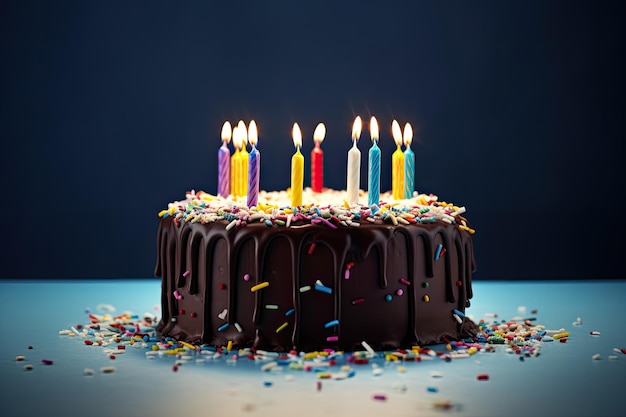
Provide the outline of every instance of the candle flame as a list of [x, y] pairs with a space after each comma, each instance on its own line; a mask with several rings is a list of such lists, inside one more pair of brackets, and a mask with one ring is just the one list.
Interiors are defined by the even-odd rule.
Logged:
[[232, 130], [231, 125], [229, 121], [225, 121], [222, 128], [221, 135], [222, 141], [228, 143], [230, 142], [232, 134]]
[[409, 147], [411, 145], [413, 137], [413, 130], [410, 124], [411, 123], [406, 123], [404, 129], [404, 135], [403, 137], [405, 146]]
[[248, 135], [245, 123], [241, 119], [238, 123], [238, 127], [240, 132], [241, 138], [242, 147], [246, 146], [248, 142]]
[[256, 146], [256, 145], [258, 141], [258, 135], [257, 128], [256, 124], [254, 120], [251, 120], [248, 127], [248, 137], [249, 141], [252, 146]]
[[300, 128], [298, 124], [299, 123], [294, 123], [292, 130], [292, 134], [294, 145], [298, 150], [301, 147], [302, 143], [302, 136]]
[[316, 128], [314, 132], [313, 138], [315, 143], [320, 143], [324, 140], [326, 132], [326, 129], [324, 124], [323, 123], [319, 123]]
[[237, 150], [241, 149], [242, 145], [242, 140], [240, 132], [242, 130], [238, 127], [240, 126], [235, 126], [233, 130], [232, 135], [233, 144], [236, 150]]
[[373, 142], [378, 142], [379, 136], [379, 128], [378, 123], [375, 117], [373, 115], [370, 120], [370, 132], [371, 138]]
[[392, 132], [393, 138], [395, 142], [398, 147], [401, 146], [403, 141], [401, 128], [396, 120], [393, 120], [392, 125]]
[[353, 141], [358, 141], [359, 138], [362, 130], [362, 122], [360, 116], [357, 116], [355, 119], [354, 124], [353, 122], [352, 137]]

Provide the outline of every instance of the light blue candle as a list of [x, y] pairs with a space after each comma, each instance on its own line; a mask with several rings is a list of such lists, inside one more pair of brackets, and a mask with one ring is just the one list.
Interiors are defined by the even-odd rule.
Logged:
[[380, 149], [377, 145], [378, 139], [378, 125], [376, 119], [372, 116], [370, 123], [370, 132], [372, 139], [372, 146], [369, 151], [368, 182], [368, 206], [377, 205], [380, 203], [380, 174], [381, 166], [380, 168], [381, 153]]
[[413, 196], [414, 188], [415, 157], [414, 153], [409, 146], [407, 147], [404, 153], [405, 157], [405, 166], [404, 195], [405, 199], [409, 199]]

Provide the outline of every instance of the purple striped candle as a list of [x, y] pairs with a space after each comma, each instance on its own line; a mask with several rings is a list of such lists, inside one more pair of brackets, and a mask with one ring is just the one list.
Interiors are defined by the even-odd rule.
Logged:
[[217, 195], [227, 199], [230, 193], [230, 151], [227, 146], [231, 139], [232, 131], [230, 123], [226, 121], [223, 126], [222, 131], [222, 145], [218, 151], [218, 188]]
[[248, 165], [248, 182], [247, 203], [248, 207], [252, 207], [258, 204], [259, 183], [260, 173], [260, 153], [257, 149], [256, 146], [258, 138], [256, 123], [252, 120], [249, 125], [248, 132], [248, 140], [252, 146], [252, 150], [249, 154]]

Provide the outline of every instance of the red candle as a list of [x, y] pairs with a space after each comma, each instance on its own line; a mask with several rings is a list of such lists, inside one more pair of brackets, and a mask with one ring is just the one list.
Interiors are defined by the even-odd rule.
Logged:
[[314, 140], [315, 146], [311, 152], [311, 187], [314, 192], [321, 192], [323, 188], [323, 152], [320, 146], [322, 141], [324, 140], [326, 130], [324, 123], [319, 123], [314, 132]]

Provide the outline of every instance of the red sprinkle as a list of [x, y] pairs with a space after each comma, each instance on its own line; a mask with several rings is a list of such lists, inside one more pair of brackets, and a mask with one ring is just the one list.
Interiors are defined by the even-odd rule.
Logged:
[[173, 372], [177, 372], [179, 368], [178, 365], [174, 365], [172, 368]]
[[108, 357], [112, 360], [115, 360], [116, 358], [116, 356], [112, 354]]
[[623, 354], [626, 354], [626, 348], [622, 348], [621, 351]]
[[478, 374], [476, 379], [482, 381], [489, 380], [489, 375], [485, 373], [481, 374]]
[[190, 315], [191, 318], [193, 318], [197, 317], [197, 313], [195, 312], [191, 312]]
[[561, 343], [565, 343], [567, 342], [567, 338], [560, 338], [559, 341]]
[[385, 401], [387, 400], [387, 396], [384, 394], [373, 394], [372, 397], [372, 399], [379, 401]]
[[184, 315], [185, 314], [185, 310], [184, 309], [180, 309], [179, 312], [180, 315]]
[[93, 341], [89, 340], [84, 340], [84, 344], [89, 345], [93, 345]]
[[219, 284], [219, 289], [222, 290], [226, 289], [226, 285], [222, 283]]
[[53, 363], [53, 361], [49, 359], [42, 359], [42, 363], [46, 365], [52, 365]]
[[314, 241], [310, 246], [307, 253], [310, 255], [314, 252], [316, 245], [316, 244]]
[[353, 300], [352, 301], [353, 306], [355, 304], [361, 303], [365, 301], [365, 299], [361, 297], [362, 298], [358, 298]]
[[459, 280], [457, 281], [456, 282], [456, 286], [458, 287], [462, 286], [462, 282]]

